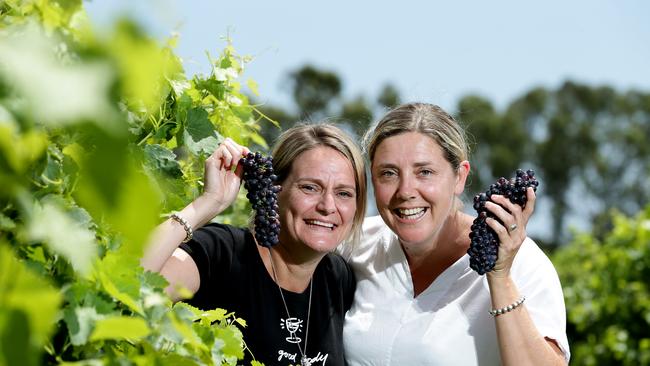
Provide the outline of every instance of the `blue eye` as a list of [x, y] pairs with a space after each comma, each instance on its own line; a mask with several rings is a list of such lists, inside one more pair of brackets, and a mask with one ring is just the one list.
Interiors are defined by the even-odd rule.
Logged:
[[342, 191], [337, 194], [345, 198], [353, 198], [354, 196], [354, 194], [350, 192], [346, 191]]

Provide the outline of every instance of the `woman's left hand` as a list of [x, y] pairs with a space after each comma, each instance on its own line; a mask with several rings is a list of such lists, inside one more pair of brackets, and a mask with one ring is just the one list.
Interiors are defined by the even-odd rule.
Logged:
[[509, 201], [505, 196], [499, 195], [491, 195], [492, 202], [486, 202], [486, 208], [496, 216], [503, 224], [492, 218], [487, 218], [486, 222], [497, 234], [500, 241], [500, 245], [498, 251], [498, 258], [493, 270], [487, 274], [493, 277], [505, 277], [509, 276], [513, 261], [519, 249], [527, 236], [526, 231], [526, 226], [530, 217], [533, 213], [536, 197], [533, 188], [528, 188], [526, 193], [527, 195], [527, 202], [525, 208]]

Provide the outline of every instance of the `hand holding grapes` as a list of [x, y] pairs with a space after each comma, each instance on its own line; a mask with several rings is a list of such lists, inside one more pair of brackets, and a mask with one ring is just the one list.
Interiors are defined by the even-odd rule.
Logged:
[[491, 195], [492, 202], [486, 202], [486, 208], [496, 216], [498, 220], [488, 217], [485, 222], [497, 233], [500, 243], [496, 262], [492, 271], [487, 273], [493, 277], [504, 277], [508, 276], [514, 259], [523, 242], [527, 236], [526, 231], [526, 226], [530, 217], [533, 213], [536, 196], [532, 187], [528, 187], [526, 191], [527, 202], [524, 207], [512, 202], [502, 195]]
[[208, 198], [211, 203], [212, 209], [218, 213], [229, 206], [236, 198], [239, 190], [243, 171], [243, 167], [239, 163], [240, 158], [249, 152], [249, 149], [236, 143], [231, 138], [226, 138], [209, 158], [205, 162], [204, 185], [204, 191], [203, 196]]

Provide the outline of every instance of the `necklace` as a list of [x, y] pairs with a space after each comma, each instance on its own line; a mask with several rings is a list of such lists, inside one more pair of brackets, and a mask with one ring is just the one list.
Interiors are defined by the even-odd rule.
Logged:
[[[304, 346], [304, 351], [299, 342], [296, 343], [300, 352], [301, 358], [300, 362], [301, 366], [311, 366], [311, 361], [308, 360], [306, 356], [308, 337], [311, 306], [312, 294], [312, 278], [310, 278], [309, 287], [309, 292], [308, 309], [306, 326]], [[281, 297], [287, 316], [287, 318], [291, 318], [283, 293], [278, 281], [276, 271], [274, 264], [270, 247], [268, 247], [273, 276], [275, 282], [278, 287]]]

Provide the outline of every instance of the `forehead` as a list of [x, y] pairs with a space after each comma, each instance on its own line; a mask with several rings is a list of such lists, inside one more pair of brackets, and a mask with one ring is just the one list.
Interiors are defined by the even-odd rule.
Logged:
[[373, 159], [373, 165], [381, 162], [390, 161], [413, 160], [424, 161], [444, 159], [443, 151], [439, 144], [430, 136], [417, 132], [408, 132], [389, 137], [380, 142], [375, 151]]
[[317, 147], [303, 152], [297, 156], [293, 163], [289, 177], [300, 178], [312, 178], [323, 179], [331, 177], [346, 183], [354, 185], [355, 180], [354, 175], [354, 171], [351, 162], [340, 152], [332, 148], [324, 146]]

